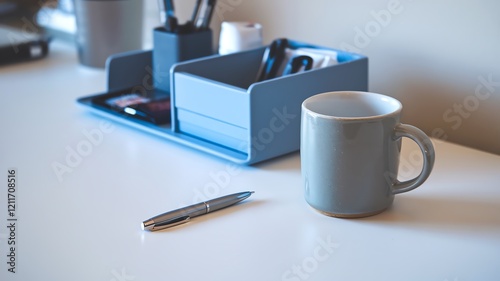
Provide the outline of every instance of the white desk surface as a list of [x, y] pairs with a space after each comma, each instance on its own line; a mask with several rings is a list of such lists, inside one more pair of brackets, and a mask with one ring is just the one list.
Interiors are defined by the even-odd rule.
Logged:
[[[377, 216], [361, 219], [336, 219], [319, 214], [304, 203], [298, 152], [254, 166], [236, 166], [230, 163], [117, 123], [108, 123], [75, 104], [76, 98], [105, 91], [105, 72], [78, 66], [75, 48], [55, 40], [51, 46], [50, 57], [40, 61], [0, 67], [0, 188], [0, 280], [77, 280], [110, 281], [175, 280], [364, 280], [500, 280], [500, 156], [449, 143], [435, 141], [437, 156], [434, 170], [427, 182], [416, 190], [397, 196], [392, 208]], [[243, 203], [196, 219], [185, 225], [159, 232], [143, 232], [139, 223], [153, 215], [201, 200], [246, 190], [254, 190], [255, 194]], [[16, 215], [16, 274], [8, 271], [9, 236], [7, 206], [7, 169], [17, 168]], [[407, 174], [418, 170], [419, 155], [409, 141], [404, 141], [403, 164]], [[59, 164], [68, 167], [59, 180], [53, 166]], [[87, 135], [99, 131], [102, 136], [91, 143]], [[70, 152], [78, 149], [86, 154], [80, 159]]]

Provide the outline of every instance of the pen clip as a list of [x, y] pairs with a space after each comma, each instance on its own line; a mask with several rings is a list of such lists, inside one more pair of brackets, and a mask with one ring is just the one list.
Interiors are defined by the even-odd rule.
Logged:
[[188, 222], [191, 218], [190, 216], [180, 216], [182, 217], [178, 217], [168, 220], [157, 223], [155, 223], [153, 230], [158, 230], [167, 228], [175, 226]]

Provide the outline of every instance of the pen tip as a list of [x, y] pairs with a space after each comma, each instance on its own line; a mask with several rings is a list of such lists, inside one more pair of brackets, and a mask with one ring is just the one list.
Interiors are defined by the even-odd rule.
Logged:
[[144, 230], [152, 230], [155, 224], [151, 219], [148, 220], [141, 223], [141, 229]]

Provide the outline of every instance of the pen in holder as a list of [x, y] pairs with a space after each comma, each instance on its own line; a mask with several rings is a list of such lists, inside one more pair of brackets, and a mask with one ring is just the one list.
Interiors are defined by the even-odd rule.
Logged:
[[175, 63], [192, 59], [208, 56], [214, 54], [212, 44], [212, 31], [209, 29], [184, 33], [175, 33], [169, 32], [163, 27], [158, 27], [154, 29], [153, 44], [153, 59], [154, 87], [157, 89], [170, 92], [170, 69]]

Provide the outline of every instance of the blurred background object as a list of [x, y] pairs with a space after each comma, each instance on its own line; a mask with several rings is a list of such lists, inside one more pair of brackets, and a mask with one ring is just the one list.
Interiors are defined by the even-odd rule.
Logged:
[[74, 36], [76, 29], [73, 6], [73, 0], [0, 0], [0, 23], [21, 29], [25, 32], [34, 33], [43, 33], [54, 37], [74, 40]]
[[45, 57], [48, 53], [48, 46], [50, 38], [40, 34], [26, 32], [21, 29], [0, 24], [0, 66], [8, 64], [33, 60], [39, 59]]
[[38, 11], [36, 15], [36, 22], [38, 26], [42, 27], [45, 32], [55, 38], [63, 39], [69, 41], [74, 41], [76, 36], [76, 29], [77, 31], [74, 9], [74, 0], [60, 0], [56, 3], [52, 2], [51, 4], [42, 6]]
[[80, 63], [87, 66], [100, 68], [104, 68], [106, 60], [110, 55], [127, 51], [142, 49], [143, 15], [143, 0], [124, 0], [120, 1], [112, 0], [103, 0], [99, 1], [89, 0], [75, 0], [75, 10], [77, 26], [77, 45]]
[[62, 39], [76, 45], [81, 64], [92, 67], [104, 68], [106, 60], [112, 54], [133, 50], [143, 49], [143, 25], [144, 15], [143, 0], [44, 0], [0, 0], [0, 23], [20, 29], [24, 33], [43, 34], [55, 39]]
[[247, 22], [230, 22], [226, 21], [222, 22], [219, 40], [219, 54], [223, 55], [247, 50], [260, 47], [263, 45], [262, 40], [263, 40], [262, 31], [262, 25], [257, 23]]
[[31, 20], [34, 16], [44, 3], [49, 1], [37, 0], [0, 0], [0, 23], [10, 23], [18, 25], [23, 23], [22, 19], [25, 18]]
[[[0, 65], [33, 60], [43, 58], [48, 54], [50, 37], [45, 35], [43, 30], [37, 24], [35, 19], [36, 14], [44, 3], [40, 1], [24, 0], [0, 0]], [[56, 5], [58, 3], [52, 2]]]

